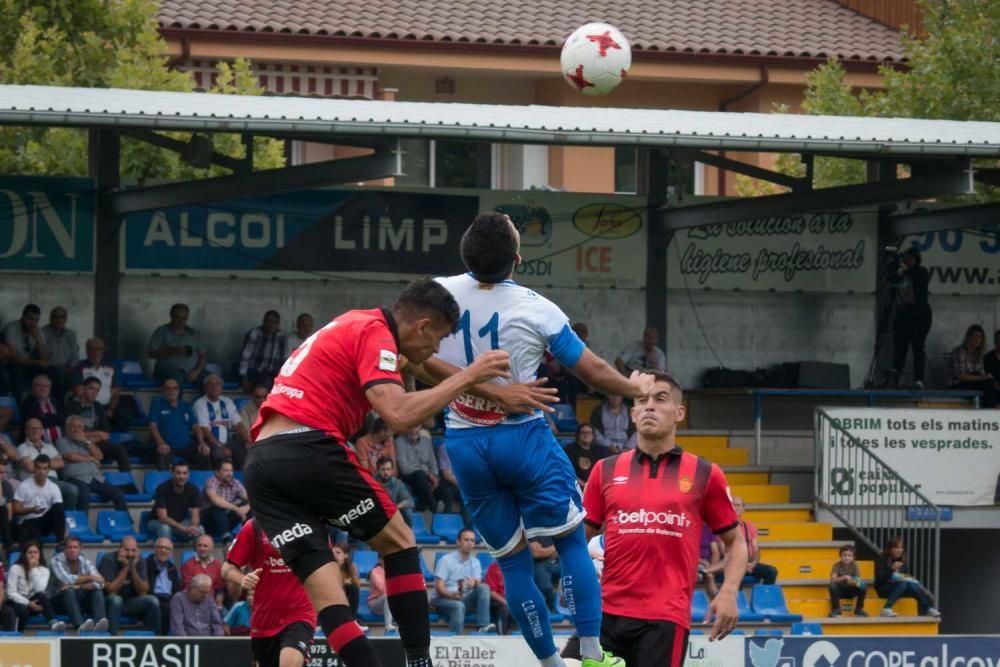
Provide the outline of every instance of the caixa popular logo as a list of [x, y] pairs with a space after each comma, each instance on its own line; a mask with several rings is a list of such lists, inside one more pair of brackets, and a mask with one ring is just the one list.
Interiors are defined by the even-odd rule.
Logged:
[[992, 637], [901, 637], [825, 639], [801, 638], [753, 638], [747, 640], [747, 664], [753, 667], [1000, 667], [1000, 639]]
[[87, 179], [0, 178], [0, 219], [7, 223], [0, 225], [0, 265], [4, 270], [89, 272], [93, 270], [94, 238], [94, 185]]

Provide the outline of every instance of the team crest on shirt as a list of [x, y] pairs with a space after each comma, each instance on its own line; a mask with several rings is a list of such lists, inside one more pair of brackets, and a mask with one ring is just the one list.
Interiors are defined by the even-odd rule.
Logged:
[[679, 490], [683, 493], [688, 493], [692, 490], [693, 483], [689, 475], [684, 475], [679, 478], [678, 484]]
[[379, 370], [394, 372], [397, 370], [397, 355], [390, 350], [382, 349], [379, 353], [379, 359], [378, 366]]

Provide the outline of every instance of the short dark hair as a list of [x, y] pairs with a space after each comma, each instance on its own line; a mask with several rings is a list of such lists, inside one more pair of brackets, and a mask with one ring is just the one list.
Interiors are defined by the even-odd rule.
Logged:
[[390, 430], [387, 424], [382, 418], [376, 418], [372, 423], [371, 428], [369, 432], [371, 434], [378, 432], [386, 431]]
[[306, 312], [299, 314], [296, 319], [296, 324], [300, 323], [303, 319], [307, 317], [311, 319], [313, 319], [311, 314], [310, 314]]
[[653, 375], [657, 382], [664, 382], [670, 385], [674, 389], [680, 392], [683, 392], [683, 386], [675, 379], [673, 375], [668, 372], [654, 369], [642, 369], [641, 372]]
[[190, 464], [186, 461], [181, 460], [174, 462], [171, 466], [171, 471], [179, 467], [186, 467], [190, 468]]
[[49, 456], [45, 454], [39, 454], [34, 460], [34, 465], [41, 464], [46, 464], [51, 465], [51, 460]]
[[221, 470], [222, 466], [227, 463], [233, 465], [231, 458], [225, 457], [215, 461], [213, 468], [216, 471]]
[[377, 459], [376, 468], [380, 468], [387, 463], [393, 465], [395, 468], [395, 462], [391, 457], [383, 456]]
[[272, 316], [277, 318], [280, 320], [281, 318], [280, 313], [276, 310], [269, 310], [265, 312], [264, 317], [265, 319]]
[[460, 540], [465, 533], [471, 533], [475, 540], [476, 536], [475, 530], [471, 528], [465, 527], [460, 530], [457, 535], [458, 540], [459, 538]]
[[177, 310], [183, 309], [189, 313], [191, 312], [187, 304], [181, 303], [176, 303], [171, 306], [169, 313], [172, 318]]
[[94, 376], [90, 376], [84, 380], [83, 384], [85, 385], [96, 384], [101, 387], [102, 382], [98, 377]]
[[22, 311], [22, 317], [26, 315], [32, 314], [40, 316], [41, 314], [41, 310], [39, 306], [35, 304], [30, 303], [25, 305]]
[[82, 545], [82, 541], [81, 538], [75, 535], [68, 535], [64, 541], [67, 545], [71, 542], [75, 542], [80, 545]]
[[477, 281], [488, 283], [498, 283], [508, 278], [513, 270], [517, 254], [517, 240], [513, 232], [509, 217], [502, 212], [490, 211], [478, 214], [462, 237], [460, 244], [460, 255], [466, 267]]
[[460, 318], [460, 312], [458, 304], [453, 296], [446, 288], [436, 281], [429, 278], [422, 278], [413, 281], [400, 293], [393, 307], [394, 312], [401, 313], [414, 317], [431, 312], [437, 314], [449, 323], [451, 331], [454, 331]]
[[852, 544], [845, 544], [839, 548], [839, 553], [842, 554], [846, 552], [856, 553], [856, 547]]
[[903, 251], [902, 256], [910, 256], [914, 258], [916, 265], [920, 266], [922, 263], [922, 253], [916, 246], [912, 246]]

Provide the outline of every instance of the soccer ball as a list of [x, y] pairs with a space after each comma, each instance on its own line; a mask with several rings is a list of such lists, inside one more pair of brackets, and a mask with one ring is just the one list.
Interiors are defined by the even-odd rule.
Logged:
[[607, 94], [620, 84], [626, 76], [631, 64], [631, 51], [629, 43], [619, 30], [608, 24], [595, 22], [586, 24], [573, 32], [562, 47], [561, 56], [561, 65], [564, 78], [571, 87], [585, 95], [595, 96]]

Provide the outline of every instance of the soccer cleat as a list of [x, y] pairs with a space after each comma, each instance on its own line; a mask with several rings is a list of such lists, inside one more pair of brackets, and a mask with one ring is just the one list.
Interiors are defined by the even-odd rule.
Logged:
[[581, 663], [581, 667], [626, 667], [625, 661], [621, 658], [615, 656], [605, 650], [603, 660], [599, 661], [591, 658], [584, 658]]

